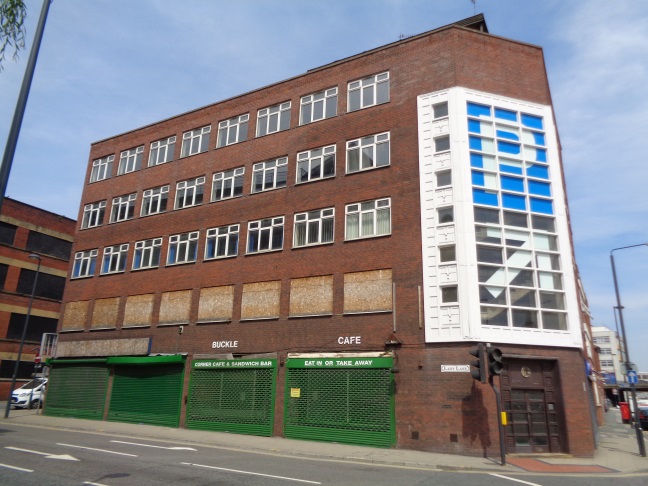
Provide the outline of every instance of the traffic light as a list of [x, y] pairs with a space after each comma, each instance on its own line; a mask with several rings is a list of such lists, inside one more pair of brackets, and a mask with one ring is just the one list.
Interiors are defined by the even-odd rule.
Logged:
[[486, 383], [488, 375], [487, 368], [486, 348], [483, 343], [479, 343], [476, 347], [469, 352], [469, 354], [478, 359], [471, 361], [471, 368], [470, 372], [473, 379], [480, 381], [482, 383]]
[[498, 375], [501, 373], [504, 367], [503, 362], [503, 354], [499, 348], [491, 347], [487, 347], [487, 357], [489, 373], [491, 376]]

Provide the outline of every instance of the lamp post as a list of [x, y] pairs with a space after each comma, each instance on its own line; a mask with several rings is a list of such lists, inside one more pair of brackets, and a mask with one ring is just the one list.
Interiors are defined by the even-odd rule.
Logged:
[[37, 283], [42, 260], [40, 256], [35, 254], [29, 254], [29, 258], [38, 260], [38, 262], [31, 293], [26, 316], [22, 332], [22, 334], [13, 374], [4, 417], [6, 420], [9, 416], [11, 405], [11, 400], [15, 386], [19, 369], [20, 361], [25, 341], [34, 298], [37, 286]]
[[[618, 285], [613, 252], [619, 250], [643, 246], [648, 246], [648, 243], [632, 245], [612, 249], [610, 253], [610, 258], [617, 303], [618, 314], [623, 338], [623, 343], [625, 350], [625, 361], [626, 373], [631, 370], [631, 364], [623, 316], [623, 307], [621, 303], [620, 294]], [[646, 453], [642, 430], [640, 422], [640, 414], [637, 403], [636, 392], [636, 387], [634, 383], [631, 383], [631, 396], [635, 415], [634, 420], [634, 424], [640, 455], [646, 458]]]

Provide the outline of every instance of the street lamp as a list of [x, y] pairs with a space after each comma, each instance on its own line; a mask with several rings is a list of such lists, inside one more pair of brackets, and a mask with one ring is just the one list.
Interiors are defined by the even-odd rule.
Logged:
[[[617, 306], [625, 351], [625, 360], [626, 374], [632, 369], [629, 355], [629, 351], [623, 317], [623, 307], [621, 303], [614, 260], [613, 252], [619, 250], [643, 246], [648, 246], [648, 243], [632, 245], [612, 249], [610, 253], [610, 258], [617, 303]], [[640, 420], [640, 412], [637, 404], [636, 389], [635, 382], [631, 383], [631, 396], [635, 415], [634, 420], [634, 425], [639, 448], [639, 452], [642, 457], [646, 457], [646, 452]]]
[[23, 328], [20, 344], [13, 375], [6, 407], [4, 418], [8, 419], [11, 407], [11, 400], [15, 386], [21, 357], [26, 337], [28, 325], [35, 293], [42, 260], [40, 256], [35, 254], [29, 254], [29, 258], [38, 260], [38, 262], [31, 293], [26, 316]]

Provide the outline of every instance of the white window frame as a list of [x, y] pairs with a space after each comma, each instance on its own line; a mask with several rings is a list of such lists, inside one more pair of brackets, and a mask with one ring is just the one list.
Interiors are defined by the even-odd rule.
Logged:
[[148, 165], [150, 167], [163, 164], [172, 161], [174, 157], [176, 139], [176, 135], [155, 141], [150, 144], [150, 149]]
[[[257, 125], [256, 136], [259, 137], [289, 129], [290, 127], [291, 101], [282, 103], [264, 108], [259, 110], [257, 116]], [[274, 125], [274, 121], [276, 121], [276, 128], [271, 130]]]
[[[206, 239], [204, 260], [207, 260], [229, 258], [236, 257], [238, 253], [240, 226], [239, 224], [234, 224], [208, 229], [206, 233]], [[224, 242], [225, 248], [225, 254], [221, 255], [217, 255], [217, 250], [221, 242]], [[232, 242], [235, 238], [236, 242], [232, 253], [230, 253]], [[213, 247], [213, 256], [210, 251], [210, 247]]]
[[[388, 71], [353, 81], [348, 83], [347, 102], [348, 112], [356, 111], [380, 104], [386, 103], [390, 101], [390, 74]], [[387, 83], [387, 99], [377, 102], [378, 88], [382, 83]], [[359, 107], [352, 109], [351, 104], [351, 98], [357, 95], [359, 95]]]
[[[168, 201], [169, 185], [157, 187], [148, 189], [143, 192], [143, 197], [140, 215], [142, 217], [158, 214], [165, 212], [167, 207]], [[149, 210], [145, 211], [148, 206]]]
[[[194, 231], [186, 233], [173, 235], [169, 236], [169, 249], [167, 257], [167, 266], [191, 263], [195, 262], [197, 259], [198, 249], [199, 231]], [[175, 261], [172, 261], [174, 250], [175, 248]]]
[[[345, 210], [345, 241], [391, 235], [391, 198], [381, 198], [375, 200], [359, 202], [346, 205]], [[379, 212], [387, 212], [389, 217], [389, 231], [378, 233], [377, 217]], [[371, 217], [373, 232], [364, 234], [362, 233], [363, 227], [362, 223], [366, 217]], [[357, 237], [350, 230], [353, 219], [357, 219]]]
[[[287, 183], [287, 169], [288, 157], [279, 157], [279, 158], [258, 163], [253, 165], [252, 184], [251, 193], [258, 193], [276, 189], [286, 187]], [[262, 187], [259, 191], [255, 189], [257, 176], [260, 174]], [[271, 187], [265, 187], [266, 181], [266, 177], [269, 173], [272, 175]], [[285, 177], [283, 182], [279, 181], [278, 175], [282, 173]]]
[[[356, 139], [347, 141], [346, 146], [346, 174], [353, 173], [389, 166], [391, 164], [390, 143], [390, 132], [384, 132], [378, 134], [370, 135]], [[387, 163], [382, 163], [378, 166], [377, 155], [379, 150], [385, 143], [387, 146]], [[353, 171], [350, 167], [351, 153], [358, 152], [358, 168]], [[367, 160], [370, 164], [364, 165]]]
[[98, 249], [93, 249], [75, 253], [71, 279], [93, 277], [96, 270], [96, 262], [98, 254]]
[[[101, 268], [101, 274], [103, 275], [119, 273], [124, 273], [126, 266], [126, 262], [128, 251], [129, 243], [116, 245], [103, 248], [103, 254]], [[107, 270], [105, 269], [106, 265], [109, 266]]]
[[205, 179], [206, 181], [205, 175], [197, 178], [178, 182], [176, 186], [175, 204], [173, 209], [177, 210], [200, 205], [203, 201]]
[[91, 183], [96, 182], [110, 178], [112, 175], [112, 166], [115, 158], [114, 154], [98, 159], [94, 160], [92, 164], [92, 168], [89, 182]]
[[115, 223], [133, 219], [134, 215], [135, 201], [136, 201], [137, 193], [120, 196], [113, 198], [111, 208], [110, 223]]
[[146, 240], [137, 241], [135, 244], [135, 248], [132, 267], [133, 270], [141, 270], [159, 267], [163, 237], [159, 237]]
[[[336, 165], [336, 145], [331, 145], [298, 153], [297, 155], [296, 172], [296, 184], [300, 184], [335, 177]], [[333, 160], [333, 173], [328, 175], [324, 175], [324, 166], [326, 159], [332, 156]], [[320, 173], [319, 177], [311, 177], [314, 165], [318, 164], [320, 168]], [[305, 171], [306, 175], [304, 180], [300, 180], [300, 171]]]
[[[219, 201], [242, 196], [243, 194], [244, 175], [245, 169], [244, 167], [239, 167], [233, 169], [213, 174], [212, 184], [211, 199], [212, 202]], [[240, 187], [241, 194], [235, 194], [235, 188]], [[217, 188], [219, 184], [221, 188]]]
[[188, 131], [183, 133], [183, 136], [181, 152], [181, 157], [186, 157], [207, 151], [208, 149], [211, 127], [210, 125]]
[[[299, 213], [294, 214], [293, 247], [295, 248], [325, 244], [334, 242], [335, 212], [335, 208], [325, 208], [322, 209]], [[330, 234], [330, 239], [323, 240], [324, 231], [323, 226], [328, 223], [331, 223]], [[300, 244], [298, 240], [302, 231], [303, 231], [304, 242]], [[312, 236], [315, 231], [315, 238]]]
[[[246, 141], [247, 140], [249, 120], [249, 113], [241, 115], [219, 122], [218, 129], [217, 148], [219, 148]], [[234, 141], [230, 141], [231, 136], [233, 136]]]
[[117, 175], [122, 175], [136, 171], [141, 169], [144, 147], [143, 145], [138, 147], [127, 150], [121, 152]]
[[[303, 96], [300, 101], [300, 125], [308, 124], [325, 119], [337, 116], [337, 104], [338, 88], [334, 87], [315, 93]], [[321, 105], [322, 117], [317, 117], [315, 109], [316, 105]], [[332, 103], [334, 113], [327, 116]], [[310, 108], [310, 113], [307, 113], [307, 108]]]
[[90, 228], [97, 227], [103, 224], [103, 220], [105, 215], [105, 210], [107, 201], [102, 201], [91, 203], [84, 206], [82, 222], [81, 229], [86, 229]]
[[[284, 242], [284, 224], [285, 220], [284, 216], [279, 216], [248, 222], [248, 232], [246, 246], [246, 254], [255, 254], [282, 250]], [[275, 236], [281, 234], [281, 247], [273, 247], [272, 243]], [[253, 235], [256, 235], [257, 246], [257, 250], [252, 250], [250, 246]], [[267, 234], [267, 245], [262, 245], [262, 241]]]

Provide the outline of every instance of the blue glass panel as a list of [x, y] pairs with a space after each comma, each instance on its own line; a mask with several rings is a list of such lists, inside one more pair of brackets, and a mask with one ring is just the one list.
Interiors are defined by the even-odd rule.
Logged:
[[514, 174], [522, 175], [522, 168], [520, 167], [512, 166], [507, 164], [501, 163], [500, 162], [499, 168], [501, 172], [504, 172]]
[[526, 210], [526, 204], [525, 197], [516, 195], [503, 193], [502, 196], [502, 207], [509, 209], [522, 210]]
[[495, 117], [498, 118], [506, 120], [513, 121], [517, 122], [517, 112], [503, 109], [495, 107]]
[[538, 195], [543, 196], [551, 196], [551, 191], [550, 184], [543, 182], [528, 180], [528, 190], [530, 194]]
[[546, 150], [542, 149], [536, 149], [536, 161], [541, 162], [547, 162], [547, 157]]
[[516, 154], [520, 154], [520, 145], [508, 142], [498, 141], [497, 142], [498, 151], [503, 153]]
[[546, 214], [553, 214], [553, 206], [551, 201], [549, 200], [538, 199], [534, 198], [530, 198], [531, 211], [534, 212]]
[[468, 131], [474, 133], [481, 133], [481, 125], [479, 121], [478, 120], [468, 119]]
[[538, 129], [543, 129], [543, 121], [542, 117], [521, 113], [521, 118], [522, 124], [528, 127]]
[[480, 116], [484, 116], [491, 117], [491, 111], [490, 106], [482, 105], [474, 103], [468, 102], [467, 105], [467, 111], [469, 116], [474, 116], [478, 117]]
[[524, 192], [524, 186], [523, 179], [509, 176], [500, 175], [501, 188], [504, 190], [508, 190], [520, 192]]
[[479, 171], [472, 171], [472, 184], [478, 186], [484, 186], [485, 184], [484, 177], [484, 173]]
[[497, 193], [486, 191], [481, 189], [477, 189], [473, 188], [473, 200], [475, 204], [480, 204], [492, 206], [498, 206], [498, 200]]
[[473, 167], [483, 168], [483, 158], [482, 154], [470, 153], [470, 159], [472, 168]]
[[519, 136], [515, 133], [503, 130], [498, 130], [496, 131], [498, 139], [499, 138], [503, 138], [516, 141], [519, 141]]
[[543, 133], [533, 132], [532, 131], [535, 144], [544, 146], [545, 145], [546, 145], [545, 139], [545, 135]]
[[469, 137], [469, 148], [475, 150], [482, 150], [482, 146], [481, 139], [480, 137], [470, 136]]
[[532, 165], [527, 168], [527, 176], [539, 178], [544, 179], [549, 179], [548, 169], [546, 166], [536, 165]]

